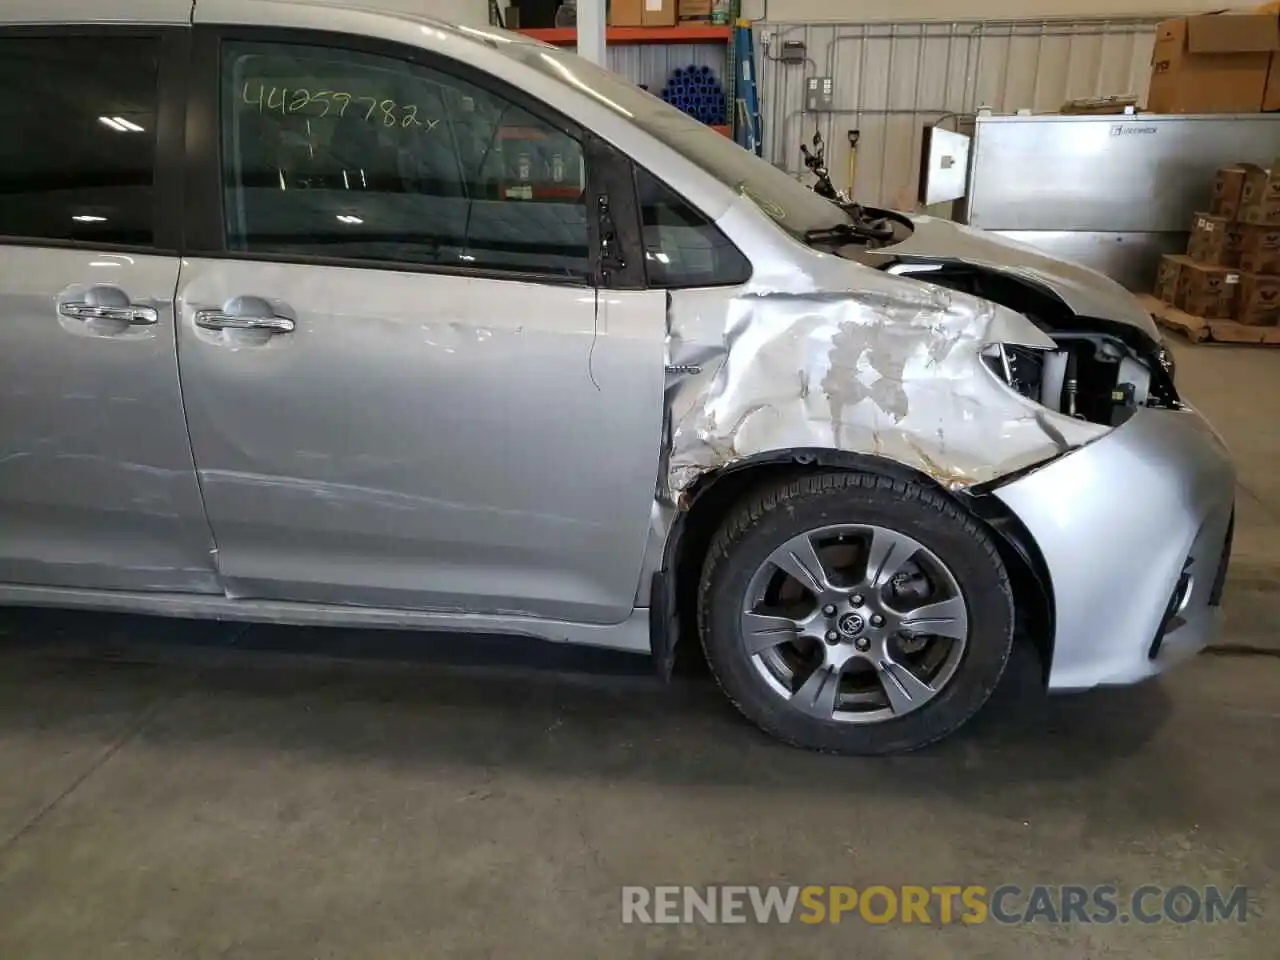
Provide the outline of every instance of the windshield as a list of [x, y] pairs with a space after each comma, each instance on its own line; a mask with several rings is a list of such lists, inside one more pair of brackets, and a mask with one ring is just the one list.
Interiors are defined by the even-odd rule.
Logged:
[[503, 51], [561, 82], [578, 88], [678, 152], [755, 204], [784, 229], [801, 239], [810, 231], [848, 222], [848, 217], [836, 204], [815, 194], [791, 176], [698, 121], [615, 74], [573, 54], [541, 45], [512, 43]]

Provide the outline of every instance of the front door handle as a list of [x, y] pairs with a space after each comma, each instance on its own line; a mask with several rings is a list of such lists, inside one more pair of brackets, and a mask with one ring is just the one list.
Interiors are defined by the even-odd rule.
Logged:
[[195, 311], [194, 320], [196, 326], [210, 330], [261, 330], [273, 333], [292, 333], [295, 329], [295, 320], [280, 315], [260, 316], [230, 314], [218, 309], [201, 309]]
[[[58, 313], [70, 320], [81, 320], [88, 324], [93, 320], [109, 320], [119, 324], [130, 324], [134, 326], [153, 326], [160, 322], [160, 312], [154, 307], [140, 307], [127, 302], [119, 303], [94, 303], [84, 300], [71, 300], [58, 303]], [[103, 300], [107, 297], [95, 297], [95, 300]]]

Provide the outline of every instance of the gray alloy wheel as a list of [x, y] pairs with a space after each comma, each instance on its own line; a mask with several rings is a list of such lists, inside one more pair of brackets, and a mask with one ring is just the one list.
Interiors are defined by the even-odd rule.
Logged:
[[732, 704], [765, 731], [790, 744], [845, 754], [882, 755], [916, 749], [956, 731], [984, 705], [1000, 680], [1011, 651], [1016, 614], [1010, 579], [990, 530], [956, 499], [924, 482], [865, 472], [831, 470], [805, 474], [746, 493], [722, 521], [704, 560], [698, 595], [698, 627], [710, 670]]
[[935, 553], [906, 534], [872, 524], [836, 524], [808, 530], [782, 543], [759, 565], [748, 584], [742, 609], [740, 635], [753, 666], [768, 687], [792, 709], [815, 719], [860, 724], [874, 724], [911, 714], [938, 696], [955, 677], [969, 638], [969, 611], [955, 575]]

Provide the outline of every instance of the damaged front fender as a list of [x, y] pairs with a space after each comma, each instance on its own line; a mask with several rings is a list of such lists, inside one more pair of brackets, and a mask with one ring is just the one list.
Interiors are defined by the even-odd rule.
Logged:
[[674, 291], [669, 302], [667, 495], [674, 499], [705, 474], [746, 458], [797, 448], [821, 448], [882, 457], [926, 474], [951, 490], [963, 489], [1021, 470], [1102, 436], [1110, 427], [1065, 416], [1016, 393], [989, 372], [979, 354], [988, 343], [1015, 343], [1052, 350], [1054, 342], [1022, 316], [998, 304], [943, 288], [866, 270], [866, 289], [835, 293], [786, 289], [746, 289], [730, 300], [709, 291]]

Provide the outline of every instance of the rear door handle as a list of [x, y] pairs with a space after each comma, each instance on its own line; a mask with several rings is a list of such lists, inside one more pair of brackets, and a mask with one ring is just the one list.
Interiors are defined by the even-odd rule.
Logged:
[[109, 305], [93, 304], [82, 301], [61, 302], [58, 308], [61, 316], [68, 319], [83, 321], [103, 320], [121, 322], [132, 325], [156, 325], [159, 319], [158, 311], [151, 307], [128, 305]]
[[277, 315], [261, 316], [231, 314], [217, 309], [202, 309], [194, 311], [194, 324], [204, 329], [213, 330], [261, 330], [273, 333], [292, 333], [295, 329], [295, 321], [291, 318]]

